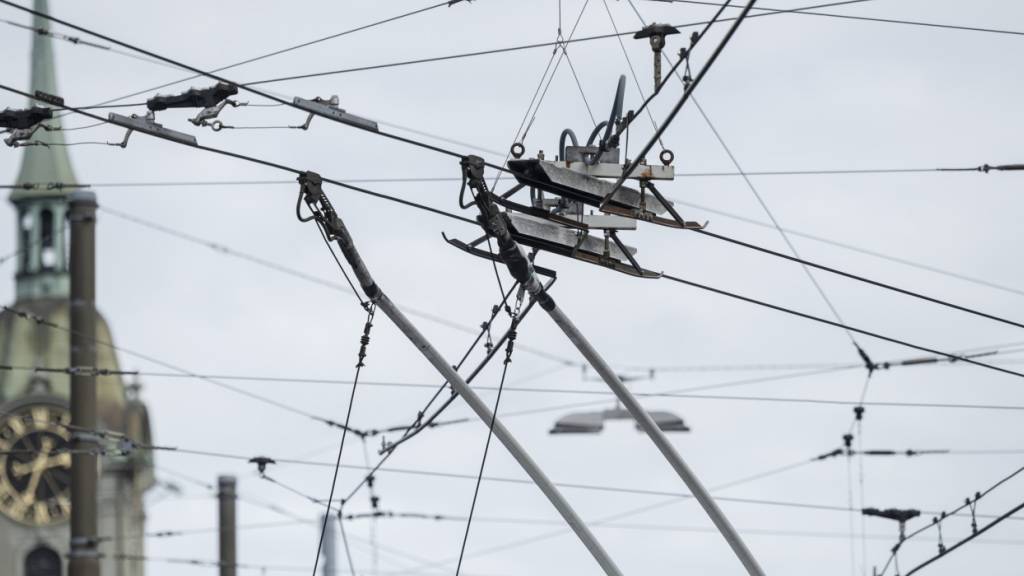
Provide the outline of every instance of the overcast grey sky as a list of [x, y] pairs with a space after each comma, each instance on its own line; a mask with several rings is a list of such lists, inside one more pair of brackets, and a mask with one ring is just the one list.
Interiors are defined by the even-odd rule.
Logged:
[[[745, 170], [945, 167], [1020, 162], [1021, 37], [799, 15], [755, 18], [744, 24], [695, 95]], [[364, 314], [353, 297], [138, 226], [101, 210], [98, 226], [98, 302], [120, 345], [196, 372], [351, 380]], [[1012, 173], [755, 176], [753, 182], [783, 226], [1021, 289], [1019, 177]], [[549, 254], [540, 261], [560, 272], [554, 295], [613, 364], [622, 368], [755, 363], [856, 363], [859, 358], [842, 331], [662, 280], [640, 280]], [[474, 148], [431, 140], [463, 152], [507, 150], [552, 51], [541, 49], [269, 84], [277, 95], [338, 96], [348, 112], [474, 144]], [[154, 3], [52, 0], [55, 15], [207, 70], [424, 6], [425, 1], [284, 3], [256, 1]], [[383, 289], [401, 304], [472, 328], [485, 319], [498, 294], [491, 266], [445, 245], [440, 232], [469, 240], [480, 232], [472, 226], [331, 187], [329, 192]], [[552, 0], [480, 0], [440, 9], [226, 72], [236, 82], [554, 40], [560, 4]], [[343, 280], [313, 227], [294, 219], [295, 184], [185, 187], [95, 187], [102, 208], [120, 210], [335, 282]], [[838, 447], [853, 415], [849, 406], [710, 399], [648, 398], [645, 405], [682, 414], [693, 432], [672, 436], [679, 450], [710, 487], [810, 458]], [[321, 424], [190, 378], [142, 377], [157, 444], [238, 454], [333, 461], [339, 434]], [[696, 503], [657, 496], [565, 489], [583, 516], [592, 520], [647, 507], [596, 532], [627, 574], [741, 574], [743, 570]], [[200, 142], [344, 179], [458, 177], [458, 161], [317, 118], [308, 130], [205, 131], [191, 127], [182, 112], [159, 115], [167, 126], [195, 133]], [[595, 574], [597, 567], [536, 489], [527, 484], [484, 482], [463, 570], [476, 574]], [[689, 233], [645, 225], [625, 236], [645, 266], [825, 317], [829, 312], [798, 265]], [[508, 419], [507, 423], [556, 481], [667, 491], [685, 490], [645, 437], [623, 421], [590, 438], [547, 435], [560, 410]], [[850, 515], [840, 511], [722, 502], [769, 575], [851, 574]], [[1023, 331], [824, 274], [816, 275], [847, 323], [946, 351], [1024, 340]], [[864, 506], [949, 510], [1021, 465], [1019, 455], [948, 455], [864, 460]], [[1020, 449], [1024, 425], [1015, 411], [868, 406], [863, 433], [864, 448]], [[292, 179], [291, 175], [137, 135], [125, 149], [87, 145], [70, 149], [80, 182], [95, 183]], [[217, 474], [238, 474], [243, 498], [278, 504], [303, 518], [316, 518], [318, 507], [258, 478], [243, 462], [160, 452], [157, 476], [182, 485], [183, 498], [154, 489], [147, 515], [150, 531], [215, 527], [216, 503], [205, 490], [174, 477], [175, 471], [213, 483]], [[868, 401], [1022, 405], [1020, 379], [960, 364], [890, 370], [873, 377]], [[803, 257], [1020, 321], [1021, 296], [795, 237]], [[84, 46], [56, 43], [61, 93], [70, 105], [92, 104], [186, 76], [181, 71]], [[832, 459], [720, 491], [725, 496], [846, 507], [851, 489], [859, 506], [856, 460]], [[1024, 7], [1013, 1], [876, 0], [831, 10], [836, 13], [1024, 30]], [[392, 519], [378, 522], [381, 572], [407, 571], [457, 557], [463, 523]], [[474, 422], [428, 431], [395, 453], [392, 468], [476, 474], [487, 428]], [[463, 516], [469, 510], [473, 481], [382, 471], [377, 485], [383, 509]], [[1018, 574], [1024, 535], [1020, 522], [1010, 521], [927, 569], [929, 574]], [[563, 127], [587, 134], [592, 125], [571, 72], [562, 63], [525, 142], [528, 150], [553, 154]], [[438, 377], [382, 315], [377, 316], [363, 378], [367, 382], [439, 383]], [[313, 524], [296, 524], [240, 532], [241, 563], [311, 567], [318, 534]], [[572, 44], [568, 53], [595, 116], [606, 116], [617, 77], [629, 69], [617, 40]], [[733, 171], [732, 163], [691, 103], [664, 136], [680, 172]], [[855, 401], [865, 379], [862, 369], [715, 390], [723, 395]], [[766, 216], [741, 178], [693, 177], [660, 187], [673, 198], [761, 220]], [[367, 385], [357, 392], [352, 424], [363, 429], [410, 421], [431, 390]], [[331, 384], [232, 382], [325, 418], [343, 418], [350, 387]], [[510, 366], [509, 385], [539, 389], [606, 390], [570, 368], [518, 349]], [[372, 189], [457, 212], [458, 182], [374, 183]], [[674, 372], [662, 369], [633, 390], [651, 392], [713, 384], [778, 372]], [[3, 83], [27, 89], [31, 32], [2, 26]], [[783, 251], [786, 246], [775, 231], [686, 207], [687, 219], [711, 221], [710, 230]], [[555, 326], [538, 309], [521, 327], [518, 343], [580, 361]], [[867, 521], [866, 560], [858, 537], [853, 547], [855, 573], [883, 564], [897, 534], [894, 524]], [[216, 538], [203, 534], [147, 541], [153, 557], [216, 559]], [[273, 476], [307, 493], [327, 497], [331, 468], [279, 464]], [[685, 24], [707, 19], [713, 8], [636, 0], [645, 20]], [[602, 398], [561, 393], [510, 391], [502, 397], [501, 413]], [[240, 125], [295, 124], [305, 119], [292, 108], [226, 109], [222, 120]], [[417, 324], [455, 362], [472, 335], [415, 317]], [[602, 0], [588, 2], [576, 35], [608, 34], [613, 26]], [[1019, 502], [1024, 486], [1018, 479], [983, 500], [978, 513], [1000, 514]], [[367, 520], [348, 524], [357, 571], [372, 568]], [[623, 40], [645, 92], [651, 87], [651, 49], [627, 36]], [[878, 361], [919, 355], [911, 350], [858, 335], [857, 340]], [[487, 464], [487, 475], [526, 478], [497, 443]], [[620, 31], [641, 27], [628, 2], [607, 2]], [[281, 521], [274, 511], [242, 503], [241, 525]], [[682, 91], [673, 81], [651, 105], [660, 122]], [[110, 126], [67, 134], [69, 141], [118, 139], [122, 131]], [[14, 250], [14, 212], [4, 203], [0, 254]], [[214, 569], [152, 563], [149, 575], [212, 574]], [[904, 570], [936, 551], [928, 538], [901, 553]], [[21, 154], [0, 152], [0, 181], [14, 182]], [[493, 547], [561, 529], [561, 535], [490, 554]], [[944, 526], [947, 545], [970, 532], [962, 518]], [[343, 462], [364, 465], [363, 447], [350, 437]], [[160, 366], [121, 354], [124, 368], [165, 372]], [[726, 28], [719, 25], [694, 57], [701, 64]], [[561, 2], [566, 30], [585, 2]], [[346, 495], [361, 475], [343, 468], [338, 491]], [[495, 362], [475, 383], [496, 387], [501, 365]], [[651, 136], [650, 123], [639, 120], [632, 146]], [[14, 300], [13, 280], [0, 283], [0, 302]], [[625, 105], [633, 109], [642, 101], [631, 79]], [[0, 18], [27, 23], [26, 15], [6, 8]], [[369, 509], [362, 491], [346, 509]], [[764, 0], [763, 6], [789, 8], [803, 3]], [[447, 416], [471, 415], [458, 401]], [[450, 562], [422, 573], [453, 573]], [[0, 107], [25, 104], [7, 93]], [[541, 523], [499, 523], [494, 519], [534, 519]], [[93, 122], [69, 117], [68, 128]]]

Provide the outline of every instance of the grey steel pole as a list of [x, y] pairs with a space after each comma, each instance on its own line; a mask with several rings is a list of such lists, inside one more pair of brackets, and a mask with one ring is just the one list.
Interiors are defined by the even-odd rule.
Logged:
[[236, 576], [237, 557], [236, 542], [236, 478], [232, 476], [218, 476], [219, 527], [219, 562], [220, 576]]
[[500, 255], [514, 278], [519, 281], [562, 330], [589, 363], [594, 368], [671, 465], [719, 530], [743, 565], [750, 576], [765, 576], [763, 571], [739, 535], [710, 494], [648, 413], [577, 327], [560, 309], [539, 280], [532, 264], [512, 237], [503, 215], [490, 198], [483, 176], [483, 160], [476, 157], [470, 157], [463, 161], [469, 183], [476, 191], [476, 202], [483, 216], [481, 223], [488, 233], [496, 237]]
[[492, 424], [494, 434], [553, 505], [595, 559], [607, 576], [623, 576], [620, 570], [587, 526], [552, 482], [511, 433], [453, 367], [430, 343], [376, 284], [361, 257], [345, 225], [321, 190], [321, 179], [318, 174], [307, 172], [299, 177], [302, 188], [302, 197], [311, 207], [319, 210], [319, 221], [330, 238], [334, 239], [354, 272], [365, 294], [399, 329], [413, 344], [435, 369], [446, 379], [486, 426]]
[[336, 576], [335, 557], [335, 552], [336, 548], [333, 522], [329, 522], [327, 517], [330, 513], [326, 513], [322, 523], [325, 528], [321, 556], [323, 558], [322, 567], [322, 576]]
[[70, 396], [71, 422], [75, 428], [72, 437], [71, 525], [68, 575], [73, 576], [99, 576], [100, 572], [97, 532], [97, 494], [98, 490], [97, 437], [94, 431], [97, 427], [95, 367], [95, 342], [96, 328], [95, 305], [95, 215], [97, 206], [95, 194], [87, 191], [75, 191], [69, 195], [70, 247], [70, 366], [85, 368], [72, 372]]

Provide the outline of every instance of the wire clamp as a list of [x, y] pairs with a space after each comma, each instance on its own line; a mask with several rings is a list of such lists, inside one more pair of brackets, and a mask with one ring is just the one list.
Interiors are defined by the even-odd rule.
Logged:
[[24, 141], [29, 140], [42, 125], [42, 121], [53, 118], [53, 109], [33, 106], [27, 109], [4, 109], [0, 114], [0, 127], [11, 134], [3, 141], [10, 147], [17, 147], [35, 145]]
[[257, 465], [257, 471], [260, 476], [265, 476], [266, 467], [270, 464], [276, 464], [276, 461], [268, 457], [258, 456], [250, 459], [248, 463], [253, 463]]

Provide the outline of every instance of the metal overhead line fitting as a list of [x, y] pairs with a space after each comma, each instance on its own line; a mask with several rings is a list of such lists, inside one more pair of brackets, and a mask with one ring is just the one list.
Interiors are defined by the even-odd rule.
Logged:
[[[587, 526], [557, 488], [498, 418], [452, 366], [415, 327], [377, 285], [362, 259], [343, 221], [338, 215], [321, 188], [322, 179], [317, 173], [305, 172], [299, 176], [300, 190], [296, 210], [300, 221], [315, 221], [328, 241], [334, 240], [351, 267], [358, 281], [370, 302], [376, 305], [416, 347], [432, 365], [452, 386], [486, 425], [493, 425], [493, 432], [570, 526], [608, 576], [622, 576], [620, 570]], [[298, 210], [304, 201], [313, 214], [305, 218]]]
[[197, 115], [189, 120], [193, 125], [201, 127], [209, 127], [215, 131], [231, 127], [223, 124], [220, 120], [216, 120], [221, 111], [228, 105], [235, 107], [248, 106], [248, 102], [241, 102], [228, 98], [238, 93], [238, 86], [224, 82], [219, 82], [213, 86], [206, 88], [191, 88], [184, 92], [176, 95], [157, 95], [147, 100], [146, 105], [149, 110], [153, 112], [174, 108], [203, 108]]
[[653, 52], [654, 62], [654, 91], [658, 91], [662, 83], [661, 56], [662, 51], [665, 45], [665, 36], [679, 33], [679, 31], [674, 25], [653, 23], [634, 34], [633, 38], [637, 39], [648, 38]]
[[515, 280], [519, 282], [541, 306], [594, 368], [671, 465], [707, 513], [751, 576], [765, 576], [763, 571], [738, 533], [719, 508], [710, 494], [672, 445], [654, 420], [575, 325], [561, 310], [539, 280], [531, 259], [527, 257], [514, 238], [509, 215], [500, 211], [484, 179], [484, 160], [470, 155], [461, 161], [464, 177], [475, 194], [475, 202], [481, 214], [478, 220], [488, 236], [496, 237], [498, 245], [498, 254]]
[[27, 109], [4, 109], [0, 114], [0, 127], [11, 134], [3, 141], [10, 147], [28, 146], [32, 144], [22, 142], [29, 139], [39, 128], [43, 126], [42, 121], [53, 118], [53, 112], [51, 108], [33, 106]]
[[[703, 228], [701, 223], [684, 221], [651, 184], [652, 180], [670, 180], [674, 178], [673, 155], [667, 150], [662, 153], [662, 165], [636, 165], [627, 176], [640, 181], [639, 190], [621, 186], [613, 195], [611, 182], [603, 180], [623, 176], [617, 127], [621, 122], [626, 77], [620, 75], [609, 119], [596, 126], [582, 147], [572, 129], [565, 129], [560, 137], [558, 157], [553, 161], [546, 160], [541, 153], [534, 159], [521, 159], [526, 150], [521, 143], [513, 144], [511, 152], [515, 159], [508, 162], [508, 169], [519, 183], [501, 196], [485, 193], [491, 201], [508, 209], [504, 216], [508, 231], [517, 243], [606, 267], [626, 274], [643, 278], [658, 278], [661, 274], [642, 268], [635, 256], [636, 250], [619, 240], [618, 231], [636, 230], [638, 220], [674, 227]], [[467, 183], [477, 196], [487, 189], [464, 169], [460, 206], [466, 208], [470, 206], [464, 199]], [[486, 234], [468, 244], [457, 240], [447, 240], [453, 245], [474, 255], [493, 258], [490, 254], [475, 247], [490, 237]], [[612, 198], [601, 214], [584, 214], [584, 205], [598, 207], [606, 197]], [[529, 205], [512, 200], [512, 196], [527, 187], [530, 192]], [[534, 268], [542, 274], [548, 274], [545, 269]], [[480, 160], [480, 171], [487, 164]], [[602, 236], [592, 235], [599, 230]], [[672, 217], [663, 216], [668, 211]]]

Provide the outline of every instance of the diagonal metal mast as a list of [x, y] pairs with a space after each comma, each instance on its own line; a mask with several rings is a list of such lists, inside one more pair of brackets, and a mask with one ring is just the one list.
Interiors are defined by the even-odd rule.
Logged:
[[601, 377], [675, 470], [719, 530], [743, 565], [750, 576], [764, 576], [764, 572], [743, 541], [710, 494], [648, 413], [582, 333], [557, 305], [538, 279], [532, 263], [512, 237], [505, 216], [494, 203], [483, 176], [485, 163], [481, 157], [469, 156], [462, 160], [464, 177], [475, 194], [475, 201], [481, 213], [479, 220], [487, 233], [496, 238], [499, 250], [499, 258], [505, 263], [514, 279], [521, 284], [549, 315]]
[[607, 576], [623, 576], [620, 570], [590, 530], [557, 488], [498, 418], [452, 366], [417, 329], [377, 285], [362, 259], [344, 223], [338, 215], [322, 190], [320, 174], [305, 172], [297, 178], [301, 186], [299, 202], [304, 201], [313, 212], [313, 217], [299, 219], [305, 221], [315, 219], [329, 239], [335, 241], [354, 272], [361, 287], [369, 300], [393, 322], [455, 390], [486, 425], [493, 425], [493, 433], [520, 465], [565, 520], [598, 563]]

